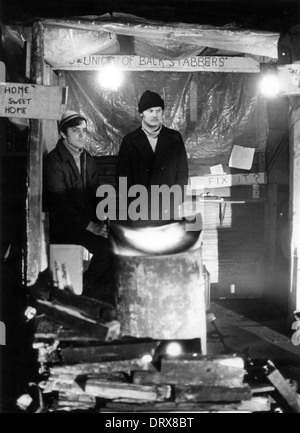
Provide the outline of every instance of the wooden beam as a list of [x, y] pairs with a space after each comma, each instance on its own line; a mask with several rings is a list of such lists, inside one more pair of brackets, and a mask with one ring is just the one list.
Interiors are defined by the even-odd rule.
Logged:
[[120, 333], [120, 323], [116, 320], [104, 324], [85, 316], [79, 311], [71, 307], [68, 307], [61, 305], [54, 304], [48, 301], [40, 300], [36, 300], [36, 308], [39, 312], [56, 321], [73, 329], [77, 330], [80, 334], [91, 336], [100, 340], [108, 342], [117, 338]]
[[[99, 411], [102, 412], [110, 411], [131, 412], [184, 412], [182, 411], [189, 412], [226, 412], [269, 412], [271, 408], [267, 397], [253, 397], [252, 399], [240, 402], [230, 403], [203, 403], [188, 402], [180, 403], [170, 402], [135, 404], [118, 403], [114, 402], [108, 402], [105, 409]], [[186, 417], [187, 427], [189, 418]]]
[[213, 386], [178, 386], [178, 385], [174, 387], [175, 393], [175, 402], [180, 403], [192, 401], [195, 402], [230, 402], [246, 400], [250, 400], [252, 395], [250, 387], [246, 384], [239, 387]]
[[70, 364], [86, 362], [89, 363], [105, 361], [117, 361], [141, 358], [147, 354], [151, 354], [159, 345], [160, 341], [156, 340], [146, 342], [130, 343], [124, 343], [105, 345], [101, 346], [79, 347], [69, 347], [61, 349], [61, 354], [63, 359], [66, 364]]
[[93, 375], [93, 376], [104, 373], [122, 372], [126, 374], [130, 375], [132, 371], [145, 369], [146, 368], [152, 368], [149, 363], [146, 367], [144, 362], [139, 358], [134, 359], [110, 361], [108, 362], [98, 361], [100, 362], [86, 363], [82, 362], [77, 364], [67, 365], [51, 366], [50, 371], [51, 375], [57, 376], [67, 374], [71, 374], [75, 376], [86, 375]]
[[236, 327], [251, 334], [255, 335], [265, 341], [277, 348], [286, 351], [285, 360], [287, 355], [290, 355], [292, 360], [299, 360], [300, 354], [300, 346], [293, 345], [291, 338], [284, 335], [259, 323], [249, 319], [239, 314], [225, 308], [220, 305], [214, 303], [212, 310], [216, 317], [219, 317], [223, 327], [227, 327], [231, 328]]
[[267, 375], [267, 377], [270, 382], [277, 390], [282, 397], [292, 410], [296, 413], [300, 413], [300, 397], [296, 392], [285, 379], [281, 374], [274, 366], [270, 361], [269, 365], [273, 369]]
[[296, 310], [300, 310], [300, 116], [299, 97], [295, 97], [294, 102], [295, 109], [293, 109], [290, 119], [290, 222], [291, 248], [290, 271], [290, 287], [289, 310], [289, 315], [288, 319], [290, 323], [294, 322], [293, 312]]
[[56, 378], [48, 382], [44, 390], [45, 393], [50, 393], [56, 391], [63, 392], [67, 394], [84, 395], [94, 396], [100, 398], [104, 398], [108, 400], [114, 400], [123, 399], [123, 401], [128, 400], [138, 400], [142, 402], [149, 401], [162, 401], [171, 397], [171, 387], [167, 385], [161, 386], [143, 386], [125, 383], [101, 380], [94, 378], [83, 379], [82, 381]]
[[186, 355], [176, 358], [163, 358], [161, 365], [161, 373], [164, 379], [164, 383], [177, 384], [181, 383], [193, 385], [220, 386], [225, 386], [238, 387], [242, 386], [245, 373], [244, 366], [244, 362], [242, 358], [223, 355], [215, 356], [192, 356], [188, 357]]
[[265, 270], [265, 292], [270, 294], [274, 275], [274, 270], [276, 254], [277, 223], [277, 206], [278, 184], [270, 184], [267, 186], [268, 196], [268, 200], [265, 205]]
[[[30, 137], [29, 142], [27, 194], [26, 206], [27, 220], [26, 226], [27, 238], [26, 273], [26, 281], [29, 286], [34, 284], [41, 269], [42, 244], [42, 172], [43, 128], [43, 120], [31, 120], [30, 125]], [[31, 65], [30, 72], [31, 80], [33, 84], [43, 84], [44, 60], [44, 44], [43, 27], [40, 21], [33, 24], [32, 33]]]

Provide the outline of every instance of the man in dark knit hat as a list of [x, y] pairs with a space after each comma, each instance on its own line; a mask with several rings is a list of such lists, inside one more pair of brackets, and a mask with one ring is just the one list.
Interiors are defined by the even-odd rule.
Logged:
[[[155, 185], [160, 186], [165, 185], [170, 188], [175, 185], [179, 185], [183, 197], [184, 187], [188, 182], [188, 171], [187, 156], [183, 140], [181, 135], [178, 131], [166, 127], [162, 124], [163, 120], [164, 102], [160, 95], [147, 89], [142, 95], [138, 103], [138, 110], [142, 119], [142, 123], [139, 128], [125, 136], [121, 144], [118, 157], [117, 172], [118, 179], [123, 178], [127, 178], [127, 189], [134, 185], [144, 185], [151, 196], [151, 187]], [[170, 218], [174, 215], [174, 209], [171, 209]], [[164, 219], [161, 214], [159, 219]]]
[[50, 243], [55, 244], [75, 244], [84, 246], [93, 256], [88, 269], [84, 275], [84, 295], [97, 297], [101, 297], [101, 290], [105, 287], [106, 292], [109, 285], [109, 272], [111, 256], [110, 245], [108, 239], [107, 226], [99, 221], [96, 216], [96, 191], [99, 185], [98, 177], [93, 157], [84, 149], [87, 133], [87, 122], [85, 117], [73, 111], [66, 111], [63, 115], [58, 126], [60, 138], [55, 147], [46, 157], [44, 163], [44, 195], [46, 208], [49, 213]]

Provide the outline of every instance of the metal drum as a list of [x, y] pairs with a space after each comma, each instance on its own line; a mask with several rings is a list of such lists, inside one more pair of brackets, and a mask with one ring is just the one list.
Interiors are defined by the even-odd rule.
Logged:
[[164, 255], [114, 255], [118, 319], [121, 325], [121, 332], [123, 336], [127, 335], [142, 338], [164, 339], [164, 340], [201, 338], [202, 353], [206, 355], [206, 319], [205, 296], [205, 284], [202, 265], [201, 245], [179, 253]]

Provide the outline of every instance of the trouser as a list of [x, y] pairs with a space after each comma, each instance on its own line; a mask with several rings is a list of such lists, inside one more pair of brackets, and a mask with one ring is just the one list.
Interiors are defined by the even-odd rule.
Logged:
[[51, 243], [70, 244], [82, 245], [84, 247], [93, 255], [88, 268], [84, 275], [84, 282], [96, 290], [101, 290], [101, 288], [111, 285], [112, 265], [112, 251], [109, 239], [94, 234], [86, 230], [81, 230], [77, 232], [68, 232], [56, 234], [51, 237]]

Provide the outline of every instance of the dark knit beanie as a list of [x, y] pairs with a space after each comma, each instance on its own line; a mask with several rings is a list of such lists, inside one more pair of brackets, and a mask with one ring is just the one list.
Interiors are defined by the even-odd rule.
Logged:
[[164, 111], [164, 102], [162, 98], [157, 93], [146, 90], [142, 95], [139, 101], [138, 105], [138, 109], [139, 113], [141, 113], [146, 110], [153, 107], [161, 107]]

